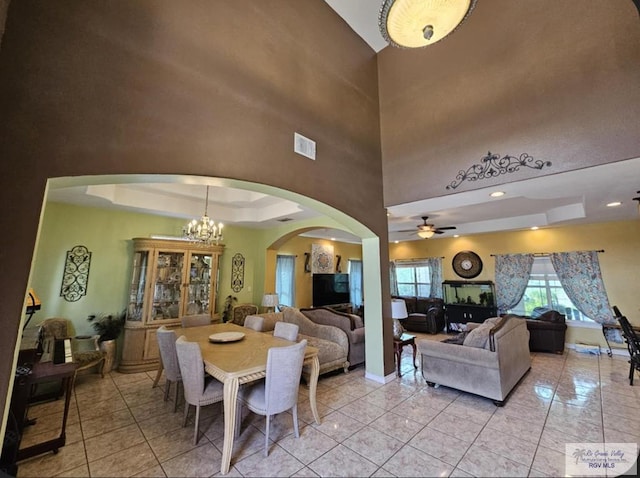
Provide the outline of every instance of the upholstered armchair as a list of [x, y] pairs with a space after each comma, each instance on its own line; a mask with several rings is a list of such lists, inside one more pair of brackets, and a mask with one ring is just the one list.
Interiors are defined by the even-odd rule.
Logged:
[[422, 357], [422, 373], [429, 386], [439, 384], [492, 399], [497, 406], [502, 406], [510, 393], [531, 366], [531, 359], [528, 346], [529, 334], [525, 320], [512, 316], [508, 316], [501, 318], [491, 318], [480, 324], [469, 324], [467, 333], [462, 344], [448, 343], [425, 339], [418, 340], [418, 348]]
[[231, 318], [230, 322], [238, 325], [243, 326], [245, 318], [249, 315], [253, 315], [258, 313], [258, 307], [253, 304], [246, 303], [233, 306], [232, 311]]

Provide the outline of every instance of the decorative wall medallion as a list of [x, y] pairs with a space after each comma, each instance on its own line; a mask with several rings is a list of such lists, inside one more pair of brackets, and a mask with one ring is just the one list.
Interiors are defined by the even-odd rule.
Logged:
[[522, 153], [518, 158], [506, 154], [502, 159], [499, 155], [494, 154], [489, 151], [486, 156], [481, 159], [481, 163], [470, 166], [466, 171], [460, 170], [456, 176], [455, 180], [445, 187], [448, 189], [456, 189], [463, 181], [467, 180], [471, 182], [483, 179], [487, 179], [499, 176], [503, 174], [512, 173], [518, 171], [524, 167], [541, 170], [544, 166], [548, 167], [553, 164], [549, 161], [536, 160], [526, 153]]
[[480, 257], [472, 251], [461, 251], [455, 255], [452, 261], [452, 265], [455, 273], [462, 278], [469, 279], [477, 277], [481, 273], [483, 265]]
[[86, 247], [79, 245], [67, 251], [61, 287], [60, 295], [67, 301], [74, 302], [86, 295], [90, 266], [91, 254]]
[[241, 291], [244, 285], [244, 273], [245, 259], [242, 254], [236, 253], [232, 259], [231, 287], [236, 293]]
[[332, 245], [312, 244], [312, 273], [334, 273], [334, 249]]

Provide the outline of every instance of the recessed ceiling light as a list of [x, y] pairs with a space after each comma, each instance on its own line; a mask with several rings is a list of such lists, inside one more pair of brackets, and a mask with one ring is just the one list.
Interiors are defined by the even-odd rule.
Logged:
[[616, 201], [614, 202], [612, 202], [605, 205], [608, 207], [616, 207], [622, 205], [622, 202]]
[[535, 226], [531, 227], [531, 230], [538, 230], [539, 228], [538, 226]]
[[331, 237], [330, 239], [331, 241], [335, 241], [337, 239], [335, 237]]
[[458, 234], [454, 234], [453, 237], [456, 238], [460, 237], [460, 235]]
[[395, 240], [394, 243], [397, 244], [400, 242], [397, 240]]
[[500, 197], [505, 195], [505, 192], [501, 191], [495, 191], [490, 194], [491, 197]]

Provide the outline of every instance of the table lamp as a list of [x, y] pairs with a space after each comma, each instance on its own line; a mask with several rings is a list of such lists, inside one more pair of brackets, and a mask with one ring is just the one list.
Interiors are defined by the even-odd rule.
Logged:
[[275, 307], [277, 306], [279, 301], [278, 294], [270, 293], [266, 293], [268, 294], [264, 294], [261, 305], [267, 309], [267, 312], [271, 312], [275, 311]]
[[400, 339], [400, 338], [404, 332], [404, 328], [401, 324], [399, 319], [404, 319], [408, 317], [406, 305], [404, 300], [400, 299], [392, 299], [391, 303], [391, 307], [393, 326], [393, 333], [394, 339]]

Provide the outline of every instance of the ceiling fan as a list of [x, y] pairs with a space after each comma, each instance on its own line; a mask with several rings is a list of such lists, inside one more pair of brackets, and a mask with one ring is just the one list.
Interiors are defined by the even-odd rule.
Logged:
[[447, 230], [453, 230], [457, 228], [455, 226], [435, 227], [434, 224], [427, 223], [428, 216], [422, 216], [423, 224], [417, 226], [417, 232], [413, 229], [400, 231], [398, 232], [415, 232], [422, 238], [427, 239], [433, 237], [434, 234], [443, 234]]

